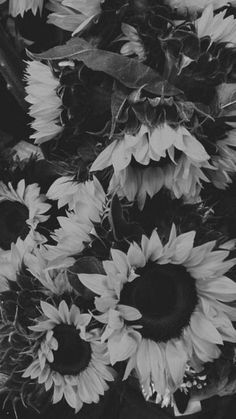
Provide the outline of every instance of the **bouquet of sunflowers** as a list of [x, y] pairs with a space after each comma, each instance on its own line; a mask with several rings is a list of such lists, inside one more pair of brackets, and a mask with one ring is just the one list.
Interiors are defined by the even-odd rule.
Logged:
[[[209, 400], [216, 404], [236, 393], [236, 2], [223, 0], [108, 0], [10, 0], [0, 2], [5, 21], [15, 25], [14, 39], [27, 16], [44, 21], [55, 36], [43, 47], [22, 35], [20, 53], [24, 74], [16, 85], [7, 84], [17, 99], [24, 85], [23, 107], [28, 112], [29, 135], [16, 145], [0, 151], [0, 388], [5, 407], [21, 419], [36, 411], [44, 418], [65, 417], [104, 419], [168, 418], [196, 413], [207, 419], [214, 418], [204, 405]], [[4, 67], [12, 68], [8, 60], [4, 61], [0, 51], [0, 72], [4, 75]]]

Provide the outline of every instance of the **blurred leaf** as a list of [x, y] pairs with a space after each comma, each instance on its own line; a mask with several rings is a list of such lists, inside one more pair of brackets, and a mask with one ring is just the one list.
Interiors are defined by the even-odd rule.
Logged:
[[125, 90], [116, 86], [115, 86], [112, 94], [111, 101], [112, 122], [110, 137], [111, 138], [114, 133], [117, 121], [124, 105], [129, 95], [129, 92], [125, 92]]
[[93, 256], [84, 256], [77, 260], [74, 265], [69, 269], [73, 272], [79, 274], [79, 273], [94, 274], [105, 274], [105, 272], [103, 268], [102, 262], [95, 257]]
[[142, 235], [144, 233], [141, 227], [137, 223], [133, 222], [127, 222], [123, 214], [123, 210], [121, 204], [117, 195], [115, 195], [112, 200], [111, 204], [111, 208], [109, 216], [109, 220], [111, 225], [113, 234], [116, 240], [120, 240], [127, 239], [131, 242], [132, 241], [136, 241], [140, 240]]
[[55, 47], [45, 52], [38, 54], [33, 54], [28, 52], [29, 57], [39, 60], [60, 60], [66, 58], [81, 61], [89, 68], [95, 71], [103, 72], [117, 80], [126, 86], [133, 89], [137, 89], [143, 86], [145, 90], [155, 95], [161, 95], [170, 96], [180, 94], [180, 90], [171, 85], [159, 75], [156, 71], [136, 60], [113, 52], [96, 49], [86, 41], [80, 38], [73, 38], [64, 45]]

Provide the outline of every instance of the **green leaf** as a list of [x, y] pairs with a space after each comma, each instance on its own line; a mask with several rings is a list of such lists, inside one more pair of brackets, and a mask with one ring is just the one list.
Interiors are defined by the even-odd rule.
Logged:
[[136, 60], [113, 52], [97, 49], [81, 38], [77, 37], [78, 38], [73, 38], [64, 45], [55, 47], [43, 53], [37, 54], [27, 53], [31, 58], [39, 60], [52, 60], [71, 59], [83, 62], [87, 67], [94, 71], [103, 72], [112, 77], [124, 85], [132, 89], [137, 89], [144, 86], [144, 90], [156, 95], [174, 96], [183, 92], [171, 85], [159, 75], [156, 71]]

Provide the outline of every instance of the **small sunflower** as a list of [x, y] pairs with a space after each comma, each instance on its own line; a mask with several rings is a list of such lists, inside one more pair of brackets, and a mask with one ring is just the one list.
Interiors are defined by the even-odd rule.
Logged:
[[140, 61], [145, 61], [146, 57], [145, 49], [136, 29], [132, 26], [128, 24], [124, 23], [123, 23], [121, 27], [122, 32], [124, 36], [123, 36], [118, 40], [127, 41], [122, 47], [120, 51], [121, 54], [127, 56], [133, 56], [137, 57]]
[[[95, 207], [101, 211], [103, 205], [105, 201], [105, 193], [98, 179], [94, 175], [93, 179], [85, 182], [76, 182], [72, 177], [66, 176], [60, 177], [52, 184], [47, 193], [47, 197], [52, 200], [57, 200], [58, 208], [68, 205], [69, 210], [75, 209], [77, 205], [82, 209], [82, 204], [86, 205], [85, 215], [89, 207], [91, 208], [89, 201]], [[94, 217], [90, 214], [89, 219]], [[94, 215], [96, 220], [96, 215]]]
[[[35, 16], [38, 10], [41, 14], [42, 12], [44, 0], [9, 0], [9, 14], [15, 17], [19, 15], [23, 16], [25, 12], [32, 11], [32, 12]], [[5, 2], [7, 0], [0, 0], [0, 4]]]
[[[141, 208], [144, 204], [146, 195], [152, 196], [165, 186], [174, 193], [178, 188], [178, 192], [175, 196], [178, 198], [196, 190], [196, 184], [200, 184], [200, 179], [206, 179], [200, 168], [212, 168], [208, 162], [210, 157], [201, 143], [194, 137], [190, 133], [185, 127], [181, 126], [175, 129], [165, 123], [151, 130], [147, 127], [142, 125], [137, 135], [124, 134], [124, 138], [115, 140], [99, 155], [91, 167], [91, 171], [102, 170], [107, 167], [113, 165], [114, 169], [114, 175], [110, 184], [110, 191], [113, 191], [118, 185], [118, 193], [125, 195], [128, 199], [137, 197]], [[168, 177], [167, 182], [165, 179], [166, 171]], [[186, 177], [187, 179], [188, 187], [185, 182]], [[172, 187], [175, 182], [176, 187]]]
[[25, 79], [26, 81], [26, 92], [27, 94], [26, 99], [30, 104], [29, 114], [34, 120], [31, 125], [35, 132], [31, 136], [35, 141], [36, 144], [40, 144], [53, 138], [62, 131], [62, 127], [60, 123], [60, 117], [62, 105], [61, 99], [57, 94], [57, 89], [59, 86], [59, 81], [53, 74], [48, 65], [35, 61], [30, 61], [27, 66]]
[[227, 133], [226, 138], [217, 141], [216, 144], [218, 154], [212, 157], [212, 164], [215, 169], [208, 172], [211, 180], [214, 185], [219, 189], [225, 189], [232, 181], [231, 176], [235, 173], [236, 169], [236, 129], [233, 129]]
[[[215, 10], [216, 9], [221, 7], [227, 5], [227, 0], [200, 0], [197, 2], [194, 0], [165, 0], [165, 3], [169, 5], [172, 9], [174, 9], [180, 14], [185, 14], [183, 15], [189, 14], [189, 13], [193, 15], [199, 13], [201, 13], [209, 4], [213, 6]], [[233, 2], [231, 1], [230, 3], [234, 3], [234, 0]]]
[[35, 232], [38, 224], [46, 221], [50, 217], [44, 214], [51, 208], [51, 205], [45, 202], [46, 197], [40, 193], [40, 189], [37, 183], [26, 185], [25, 180], [23, 179], [18, 182], [16, 189], [14, 189], [11, 183], [6, 184], [0, 181], [0, 197], [1, 231], [1, 235], [0, 246], [5, 250], [9, 250], [11, 246], [11, 243], [15, 242], [19, 236], [23, 239], [27, 238], [29, 234], [34, 234], [37, 242], [36, 234], [40, 240], [40, 235]]
[[204, 10], [200, 18], [197, 20], [195, 22], [196, 31], [199, 38], [202, 38], [206, 36], [210, 36], [212, 42], [220, 42], [225, 43], [227, 47], [235, 47], [236, 41], [236, 21], [233, 15], [227, 16], [226, 18], [227, 9], [214, 15], [214, 10], [212, 4], [209, 4]]
[[79, 274], [80, 281], [97, 295], [95, 302], [96, 309], [101, 313], [95, 318], [106, 325], [101, 339], [108, 342], [108, 348], [112, 364], [128, 359], [125, 377], [126, 379], [134, 369], [145, 392], [149, 394], [151, 387], [155, 389], [160, 401], [171, 396], [182, 383], [187, 364], [200, 371], [204, 363], [212, 361], [220, 356], [224, 341], [236, 342], [236, 331], [230, 322], [236, 318], [235, 310], [226, 304], [236, 298], [236, 284], [225, 275], [235, 264], [235, 259], [229, 259], [230, 251], [234, 244], [230, 242], [215, 251], [216, 241], [210, 241], [194, 248], [195, 230], [178, 235], [173, 224], [167, 244], [163, 244], [156, 230], [152, 232], [151, 237], [142, 236], [141, 244], [134, 243], [130, 245], [127, 254], [115, 249], [111, 250], [112, 259], [102, 262], [106, 275], [90, 274]]
[[50, 0], [47, 7], [52, 13], [48, 16], [48, 23], [53, 24], [65, 30], [72, 32], [77, 32], [88, 22], [96, 16], [100, 14], [101, 10], [100, 3], [102, 2], [99, 0]]
[[96, 330], [86, 333], [86, 328], [92, 317], [88, 314], [82, 314], [77, 306], [72, 304], [70, 309], [63, 299], [57, 308], [46, 302], [41, 302], [41, 307], [44, 317], [38, 320], [38, 324], [28, 328], [39, 334], [41, 341], [39, 348], [34, 360], [26, 369], [23, 374], [23, 378], [29, 378], [37, 381], [45, 386], [45, 390], [53, 389], [53, 394], [52, 403], [57, 403], [64, 397], [67, 403], [78, 412], [84, 403], [97, 403], [100, 397], [108, 388], [106, 381], [113, 381], [114, 377], [114, 371], [108, 366], [109, 360], [106, 344], [99, 342], [99, 334]]
[[28, 239], [23, 241], [22, 239], [18, 238], [16, 242], [11, 244], [11, 249], [7, 251], [0, 250], [0, 262], [1, 266], [0, 279], [0, 293], [9, 289], [9, 281], [17, 281], [17, 276], [21, 269], [23, 263], [30, 253], [35, 246], [35, 242], [32, 237], [28, 236]]
[[100, 183], [96, 177], [84, 183], [74, 183], [71, 178], [63, 177], [55, 181], [50, 188], [47, 195], [52, 199], [58, 200], [58, 206], [60, 207], [67, 204], [69, 209], [65, 217], [57, 217], [60, 227], [53, 232], [52, 237], [57, 245], [47, 245], [45, 256], [48, 260], [52, 261], [57, 259], [62, 261], [81, 252], [84, 249], [85, 243], [90, 241], [90, 234], [94, 227], [94, 222], [100, 222], [105, 202], [106, 196]]

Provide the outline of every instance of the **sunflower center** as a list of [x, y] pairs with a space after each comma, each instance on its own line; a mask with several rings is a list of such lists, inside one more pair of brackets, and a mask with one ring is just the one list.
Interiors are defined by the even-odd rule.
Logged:
[[180, 337], [184, 327], [188, 325], [191, 316], [197, 304], [197, 294], [195, 285], [195, 281], [189, 274], [183, 266], [171, 264], [160, 265], [150, 262], [145, 267], [136, 271], [140, 276], [136, 278], [133, 282], [125, 284], [121, 294], [121, 303], [135, 307], [141, 312], [142, 318], [137, 322], [144, 327], [139, 331], [145, 338], [149, 338], [156, 341], [166, 341], [172, 338]]
[[1, 233], [0, 238], [0, 247], [5, 250], [9, 250], [12, 242], [16, 242], [17, 238], [20, 237], [24, 239], [28, 233], [29, 229], [26, 223], [29, 216], [29, 212], [27, 207], [19, 202], [4, 201], [0, 203], [0, 229]]
[[63, 375], [77, 375], [87, 367], [90, 361], [91, 357], [91, 349], [90, 344], [81, 339], [79, 332], [75, 327], [70, 325], [64, 324], [60, 324], [54, 328], [53, 332], [56, 339], [58, 343], [58, 349], [54, 353], [54, 360], [51, 366], [53, 370], [58, 372]]

